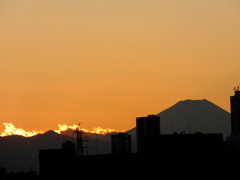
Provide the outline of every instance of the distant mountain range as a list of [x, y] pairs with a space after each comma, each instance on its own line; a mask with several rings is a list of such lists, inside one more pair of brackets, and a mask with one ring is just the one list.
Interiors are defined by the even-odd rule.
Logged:
[[[181, 133], [179, 132], [192, 133], [198, 132], [209, 133], [222, 133], [224, 137], [229, 136], [230, 134], [230, 113], [210, 102], [206, 100], [187, 100], [179, 102], [167, 109], [155, 115], [160, 116], [160, 122], [161, 134], [169, 134], [174, 132]], [[13, 172], [26, 171], [30, 168], [32, 168], [38, 171], [39, 167], [38, 154], [40, 149], [59, 149], [64, 141], [71, 141], [75, 143], [76, 139], [70, 136], [57, 134], [53, 131], [48, 131], [46, 133], [27, 138], [20, 136], [13, 135], [13, 136], [0, 137], [0, 166], [6, 167], [8, 172], [15, 171]], [[84, 138], [87, 141], [84, 141], [85, 150], [85, 154], [111, 154], [111, 134], [101, 135], [91, 134]], [[126, 132], [132, 136], [132, 146], [133, 152], [136, 152], [136, 129], [134, 128]], [[70, 132], [66, 132], [63, 134], [73, 134]]]
[[[72, 141], [70, 142], [76, 143], [76, 139], [72, 137], [65, 135], [61, 135], [51, 130], [43, 134], [39, 134], [31, 137], [26, 137], [15, 135], [10, 136], [0, 137], [0, 167], [6, 168], [8, 173], [12, 172], [18, 172], [23, 171], [34, 170], [38, 172], [39, 168], [39, 159], [38, 161], [39, 150], [46, 149], [58, 149], [62, 148], [62, 143], [68, 141]], [[111, 154], [111, 146], [110, 141], [105, 141], [101, 139], [103, 135], [97, 135], [92, 134], [91, 136], [84, 136], [84, 154], [88, 155], [95, 154]]]

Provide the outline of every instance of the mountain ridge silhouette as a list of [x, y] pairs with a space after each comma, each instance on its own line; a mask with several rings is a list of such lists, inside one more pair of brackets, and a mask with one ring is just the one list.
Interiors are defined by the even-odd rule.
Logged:
[[[202, 100], [188, 100], [179, 101], [179, 102], [157, 114], [156, 115], [160, 116], [160, 122], [161, 134], [170, 134], [174, 132], [179, 133], [183, 131], [187, 133], [203, 132], [204, 133], [222, 133], [224, 137], [230, 135], [230, 113], [229, 113], [211, 102], [204, 99]], [[44, 149], [61, 149], [63, 141], [71, 141], [76, 144], [76, 139], [66, 135], [56, 133], [52, 129], [43, 134], [39, 134], [31, 137], [25, 137], [16, 135], [0, 137], [0, 167], [3, 166], [9, 171], [20, 172], [22, 169], [26, 171], [32, 166], [37, 172], [39, 168], [38, 154], [39, 156], [39, 150]], [[89, 137], [89, 143], [83, 145], [89, 147], [89, 154], [111, 154], [111, 136], [107, 135], [103, 136], [99, 134], [97, 142], [97, 134]], [[136, 129], [135, 127], [125, 132], [132, 136], [132, 152], [136, 152]]]

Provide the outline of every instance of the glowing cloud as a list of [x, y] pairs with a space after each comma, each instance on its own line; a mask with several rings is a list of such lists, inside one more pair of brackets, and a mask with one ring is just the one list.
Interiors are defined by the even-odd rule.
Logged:
[[[99, 134], [103, 134], [103, 135], [108, 133], [117, 132], [115, 129], [109, 129], [111, 128], [104, 129], [100, 127], [94, 127], [92, 131], [86, 130], [88, 129], [82, 128], [80, 126], [80, 131], [81, 130], [87, 133]], [[76, 125], [68, 126], [64, 124], [60, 124], [58, 125], [59, 129], [60, 130], [53, 130], [56, 132], [60, 134], [63, 131], [65, 131], [69, 129], [74, 130], [76, 130], [78, 127], [79, 129], [79, 125]]]
[[[17, 128], [11, 123], [3, 123], [4, 127], [5, 125], [5, 130], [0, 135], [1, 137], [5, 136], [16, 135], [20, 135], [26, 137], [30, 137], [39, 134], [43, 134], [43, 131], [26, 131], [21, 128]], [[92, 131], [90, 131], [84, 128], [81, 128], [79, 129], [87, 133], [100, 134], [104, 135], [105, 134], [114, 132], [118, 132], [116, 130], [107, 128], [108, 129], [104, 129], [100, 127], [94, 127]], [[77, 130], [75, 129], [79, 128], [79, 125], [75, 125], [69, 126], [65, 124], [58, 124], [58, 130], [53, 130], [57, 133], [62, 134], [60, 133], [70, 129], [73, 130]]]
[[44, 132], [40, 131], [26, 131], [21, 128], [17, 128], [11, 123], [3, 123], [3, 124], [5, 127], [5, 129], [3, 133], [2, 132], [0, 136], [18, 135], [24, 136], [26, 137], [30, 137], [38, 134], [42, 134]]

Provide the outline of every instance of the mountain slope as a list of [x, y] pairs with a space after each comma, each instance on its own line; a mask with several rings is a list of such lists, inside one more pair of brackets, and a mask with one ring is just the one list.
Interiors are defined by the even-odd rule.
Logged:
[[168, 134], [174, 132], [180, 132], [185, 131], [185, 133], [193, 133], [197, 132], [210, 133], [223, 133], [224, 137], [230, 135], [230, 125], [231, 123], [230, 118], [230, 114], [226, 111], [212, 103], [204, 99], [202, 100], [189, 100], [181, 101], [177, 103], [171, 107], [157, 114], [160, 117], [161, 131], [162, 134]]

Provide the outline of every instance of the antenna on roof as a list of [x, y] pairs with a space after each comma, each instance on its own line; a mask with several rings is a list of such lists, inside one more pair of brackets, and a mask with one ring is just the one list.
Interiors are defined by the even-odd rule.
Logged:
[[172, 135], [172, 123], [170, 121], [170, 129]]
[[240, 85], [235, 87], [234, 88], [233, 90], [235, 91], [235, 92], [240, 90]]

